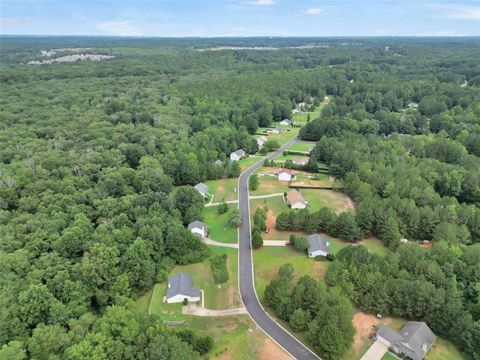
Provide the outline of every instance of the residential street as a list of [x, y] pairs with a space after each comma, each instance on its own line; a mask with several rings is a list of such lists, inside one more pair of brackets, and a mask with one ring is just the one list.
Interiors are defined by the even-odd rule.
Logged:
[[[242, 217], [242, 223], [239, 229], [239, 283], [241, 298], [249, 314], [258, 326], [281, 346], [285, 350], [292, 356], [297, 359], [319, 359], [319, 358], [272, 319], [264, 310], [260, 304], [256, 294], [254, 286], [253, 263], [250, 233], [249, 198], [248, 187], [248, 177], [263, 165], [263, 159], [250, 167], [241, 174], [239, 180], [239, 207]], [[270, 160], [298, 141], [295, 137], [266, 158]]]

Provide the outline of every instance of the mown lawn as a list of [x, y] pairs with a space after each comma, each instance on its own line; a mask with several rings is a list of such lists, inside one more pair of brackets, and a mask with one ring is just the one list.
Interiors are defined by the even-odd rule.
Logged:
[[[249, 196], [267, 195], [275, 193], [283, 193], [289, 191], [288, 182], [280, 181], [274, 176], [262, 176], [258, 175], [259, 185], [257, 189], [253, 191], [249, 191]], [[268, 170], [268, 168], [263, 168], [259, 169], [262, 171]]]
[[226, 201], [237, 200], [238, 198], [238, 194], [236, 190], [238, 183], [238, 178], [229, 178], [229, 179], [208, 180], [206, 183], [209, 189], [209, 193], [213, 195], [213, 199], [212, 202], [220, 202], [224, 200]]
[[384, 256], [391, 252], [390, 251], [387, 247], [385, 247], [382, 241], [377, 238], [372, 237], [361, 241], [358, 243], [368, 248], [370, 252], [376, 253], [376, 254]]
[[[248, 157], [238, 161], [239, 165], [240, 165], [241, 171], [243, 171], [251, 166], [256, 163], [262, 160], [261, 157], [257, 156], [250, 156]], [[237, 180], [238, 182], [238, 179]]]
[[307, 152], [314, 148], [316, 144], [315, 142], [309, 142], [301, 141], [303, 142], [299, 142], [289, 147], [287, 150], [296, 151]]
[[229, 204], [229, 212], [219, 215], [217, 206], [209, 207], [205, 207], [202, 212], [203, 220], [207, 225], [209, 230], [209, 238], [210, 238], [216, 241], [228, 243], [236, 243], [238, 234], [237, 228], [233, 228], [229, 226], [228, 222], [229, 218], [229, 213], [232, 209], [238, 206], [235, 204]]
[[275, 216], [276, 216], [282, 212], [286, 211], [290, 208], [284, 203], [283, 196], [276, 196], [276, 197], [253, 199], [250, 200], [250, 205], [251, 217], [253, 218], [256, 208], [259, 207], [264, 208], [266, 205], [270, 211], [271, 210]]
[[[287, 142], [298, 134], [300, 128], [298, 127], [292, 128], [294, 127], [282, 127], [285, 131], [281, 134], [264, 133], [266, 129], [261, 128], [256, 132], [259, 134], [265, 135], [267, 138], [267, 140], [273, 140], [277, 141], [280, 145], [287, 143]], [[275, 124], [270, 128], [268, 129], [275, 128], [277, 124]]]
[[459, 350], [456, 346], [449, 341], [445, 339], [441, 338], [437, 338], [437, 339], [434, 345], [426, 355], [425, 360], [465, 360], [467, 359]]
[[314, 109], [314, 111], [310, 112], [302, 112], [299, 114], [292, 114], [292, 119], [294, 122], [305, 123], [307, 122], [307, 118], [309, 113], [310, 115], [310, 121], [314, 120], [319, 117], [322, 109], [324, 105], [322, 102], [319, 106]]
[[297, 279], [304, 275], [309, 275], [318, 280], [322, 278], [330, 262], [326, 261], [317, 261], [308, 257], [305, 253], [296, 250], [289, 246], [284, 247], [264, 247], [254, 251], [255, 288], [260, 301], [263, 301], [265, 288], [268, 284], [277, 274], [279, 269], [283, 264], [290, 263], [295, 269], [295, 278]]
[[397, 357], [396, 357], [391, 354], [387, 352], [381, 359], [382, 360], [397, 360]]
[[353, 206], [353, 203], [349, 197], [343, 193], [338, 191], [329, 190], [323, 189], [299, 189], [305, 199], [309, 201], [309, 210], [313, 212], [317, 211], [323, 207], [327, 207], [333, 210], [338, 213], [345, 211], [352, 210]]

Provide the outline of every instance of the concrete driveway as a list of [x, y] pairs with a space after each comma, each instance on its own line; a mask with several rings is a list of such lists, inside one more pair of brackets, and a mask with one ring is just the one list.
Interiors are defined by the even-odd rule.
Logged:
[[387, 345], [382, 342], [378, 340], [376, 340], [362, 357], [360, 360], [380, 360], [383, 356], [388, 350], [388, 345]]

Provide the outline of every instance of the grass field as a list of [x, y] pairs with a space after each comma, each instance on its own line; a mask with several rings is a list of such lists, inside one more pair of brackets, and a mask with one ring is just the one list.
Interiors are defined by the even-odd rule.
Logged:
[[[273, 140], [277, 141], [280, 145], [287, 143], [287, 142], [298, 134], [300, 128], [285, 127], [281, 127], [285, 130], [282, 134], [274, 134], [270, 133], [266, 134], [264, 133], [266, 129], [262, 128], [259, 128], [257, 132], [259, 134], [265, 135], [267, 138], [267, 140]], [[273, 128], [277, 127], [272, 125], [272, 129]]]
[[283, 200], [283, 196], [276, 196], [276, 197], [256, 199], [251, 199], [250, 202], [251, 217], [253, 218], [256, 207], [262, 207], [262, 208], [266, 205], [268, 209], [272, 211], [275, 216], [282, 212], [286, 211], [289, 209]]
[[307, 152], [314, 148], [316, 144], [315, 142], [309, 142], [301, 141], [303, 142], [299, 142], [289, 147], [289, 148], [286, 150]]
[[308, 114], [310, 114], [310, 122], [320, 116], [321, 111], [325, 103], [321, 103], [319, 106], [314, 109], [314, 111], [310, 112], [302, 112], [299, 114], [293, 114], [291, 119], [295, 122], [303, 123], [308, 121], [307, 120]]
[[309, 211], [318, 211], [320, 208], [325, 207], [331, 208], [333, 210], [337, 213], [353, 209], [353, 203], [349, 197], [343, 193], [337, 191], [321, 189], [299, 189], [305, 199], [309, 201]]
[[[257, 156], [250, 156], [248, 157], [238, 161], [239, 165], [240, 165], [241, 171], [243, 171], [252, 165], [261, 160], [261, 158]], [[238, 179], [237, 180], [238, 182]]]
[[437, 339], [434, 345], [426, 355], [425, 360], [466, 360], [467, 358], [459, 351], [457, 347], [450, 342], [442, 338], [437, 338]]
[[326, 261], [317, 261], [307, 257], [307, 255], [288, 246], [289, 247], [264, 247], [254, 251], [255, 288], [259, 298], [262, 302], [265, 288], [268, 284], [277, 274], [279, 267], [289, 262], [295, 269], [295, 280], [304, 275], [309, 275], [318, 280], [322, 278], [330, 262]]
[[[221, 242], [230, 243], [236, 243], [238, 234], [237, 228], [231, 228], [228, 223], [229, 216], [229, 212], [219, 215], [217, 211], [217, 207], [206, 207], [202, 212], [203, 220], [207, 225], [209, 229], [209, 237], [214, 240]], [[237, 206], [236, 204], [229, 204], [229, 211]]]
[[372, 237], [361, 241], [358, 243], [368, 248], [370, 252], [376, 253], [376, 254], [384, 256], [391, 252], [390, 251], [387, 247], [385, 247], [382, 241], [377, 238]]
[[237, 187], [238, 183], [238, 178], [231, 178], [227, 179], [222, 179], [205, 181], [209, 189], [209, 193], [213, 195], [213, 202], [220, 202], [224, 200], [226, 201], [237, 200], [238, 196], [237, 192], [235, 191]]
[[[266, 195], [276, 193], [281, 193], [289, 191], [288, 182], [280, 181], [274, 176], [258, 176], [259, 184], [257, 189], [249, 192], [249, 196]], [[261, 172], [267, 170], [270, 168], [261, 168]]]
[[[204, 296], [204, 306], [209, 309], [221, 309], [234, 308], [242, 305], [238, 292], [238, 257], [237, 250], [233, 249], [210, 246], [211, 252], [211, 257], [222, 254], [228, 254], [227, 267], [229, 274], [229, 279], [226, 283], [220, 284], [215, 284], [211, 271], [209, 258], [204, 262], [180, 266], [176, 266], [171, 272], [170, 275], [180, 272], [186, 272], [192, 276], [194, 286], [203, 290]], [[144, 311], [148, 311], [148, 307], [151, 297], [151, 313], [157, 315], [163, 320], [171, 321], [174, 320], [184, 320], [188, 317], [181, 313], [182, 304], [167, 304], [163, 302], [167, 285], [164, 283], [155, 285], [152, 299], [152, 290], [137, 299], [136, 301], [138, 308]]]

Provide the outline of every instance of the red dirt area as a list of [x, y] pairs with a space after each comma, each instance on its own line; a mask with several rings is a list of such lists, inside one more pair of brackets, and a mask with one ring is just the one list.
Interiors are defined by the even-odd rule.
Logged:
[[355, 208], [355, 207], [354, 203], [350, 197], [347, 197], [346, 201], [347, 203], [347, 208], [350, 210], [354, 210]]
[[355, 328], [356, 332], [354, 339], [353, 346], [355, 353], [361, 351], [364, 341], [372, 335], [374, 334], [375, 328], [382, 320], [371, 314], [366, 314], [362, 312], [357, 311], [354, 316], [353, 320], [353, 324]]
[[266, 338], [262, 347], [260, 350], [259, 355], [259, 359], [262, 360], [269, 360], [273, 359], [278, 360], [291, 360], [292, 358], [287, 354], [269, 338]]
[[276, 217], [273, 213], [272, 210], [269, 210], [266, 216], [265, 222], [268, 229], [274, 229], [275, 227], [276, 221]]
[[432, 248], [433, 244], [434, 243], [430, 242], [428, 243], [424, 243], [420, 245], [423, 249], [428, 249]]

